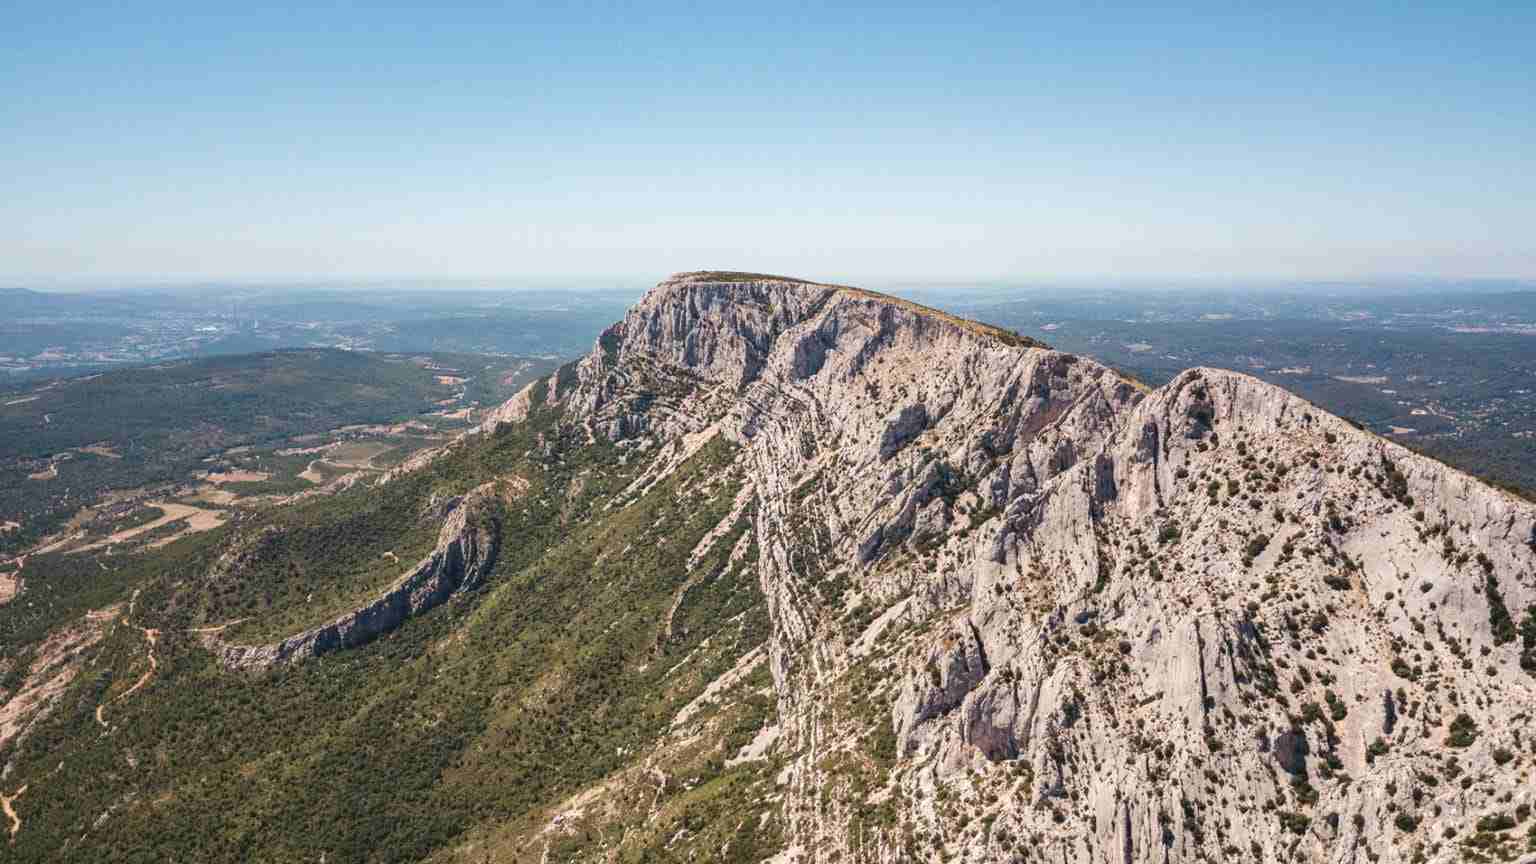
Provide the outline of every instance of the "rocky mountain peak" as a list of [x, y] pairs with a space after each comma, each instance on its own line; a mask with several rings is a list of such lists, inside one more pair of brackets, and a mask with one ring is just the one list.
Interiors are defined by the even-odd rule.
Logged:
[[[1528, 504], [1359, 429], [1274, 386], [1235, 372], [1194, 368], [1151, 390], [1101, 365], [997, 328], [859, 289], [774, 276], [710, 271], [677, 274], [652, 289], [575, 367], [548, 381], [546, 391], [587, 432], [654, 455], [651, 484], [716, 435], [739, 444], [773, 629], [769, 647], [795, 852], [819, 859], [833, 848], [859, 860], [886, 860], [896, 851], [969, 860], [1223, 860], [1235, 856], [1343, 861], [1364, 848], [1372, 860], [1451, 859], [1459, 835], [1514, 854], [1526, 839], [1477, 833], [1478, 819], [1536, 804], [1528, 776], [1536, 729], [1536, 511]], [[825, 797], [847, 779], [827, 766], [888, 738], [860, 797]], [[871, 850], [847, 834], [850, 816], [875, 805], [895, 808], [895, 825]]]
[[[1371, 434], [1259, 379], [1219, 369], [1190, 368], [1156, 389], [1008, 331], [856, 288], [754, 274], [702, 271], [665, 279], [579, 359], [519, 393], [473, 431], [372, 478], [338, 481], [251, 512], [207, 541], [90, 560], [75, 570], [132, 592], [7, 659], [5, 797], [20, 860], [138, 857], [288, 860], [901, 862], [1524, 861], [1536, 851], [1536, 507]], [[244, 595], [255, 618], [225, 616], [225, 597]]]

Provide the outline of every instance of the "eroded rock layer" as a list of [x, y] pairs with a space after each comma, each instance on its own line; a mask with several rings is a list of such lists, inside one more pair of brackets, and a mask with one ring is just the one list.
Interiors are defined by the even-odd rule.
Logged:
[[[782, 758], [783, 860], [1154, 861], [1240, 860], [1458, 860], [1466, 852], [1506, 861], [1527, 853], [1536, 684], [1536, 509], [1477, 480], [1362, 431], [1275, 387], [1237, 373], [1197, 368], [1152, 391], [1093, 361], [1053, 351], [1010, 333], [855, 289], [746, 274], [690, 273], [660, 283], [574, 367], [535, 387], [583, 433], [656, 455], [638, 486], [654, 483], [713, 434], [735, 441], [748, 481], [758, 572], [774, 628], [767, 649], [777, 703], [775, 738], [741, 758]], [[341, 623], [290, 648], [267, 646], [252, 658], [346, 640]], [[485, 430], [527, 416], [526, 392], [491, 419]]]
[[372, 601], [329, 622], [274, 642], [254, 645], [227, 643], [217, 631], [207, 633], [203, 638], [224, 665], [232, 669], [260, 669], [283, 663], [296, 662], [335, 650], [361, 645], [399, 626], [411, 616], [436, 607], [454, 595], [477, 587], [494, 565], [500, 541], [492, 484], [487, 484], [464, 496], [442, 502], [430, 517], [443, 523], [435, 548]]

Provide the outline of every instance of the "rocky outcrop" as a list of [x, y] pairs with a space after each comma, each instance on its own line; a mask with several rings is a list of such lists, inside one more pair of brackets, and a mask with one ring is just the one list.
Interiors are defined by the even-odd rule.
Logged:
[[489, 411], [476, 428], [476, 432], [486, 434], [493, 432], [498, 426], [509, 423], [517, 423], [526, 420], [533, 403], [533, 391], [546, 382], [534, 381], [525, 386], [507, 401]]
[[292, 663], [332, 651], [361, 645], [399, 626], [410, 616], [419, 614], [479, 585], [494, 566], [500, 543], [498, 504], [490, 483], [462, 497], [435, 502], [434, 519], [443, 521], [435, 549], [398, 579], [376, 599], [325, 624], [272, 643], [249, 645], [227, 643], [216, 633], [206, 634], [205, 641], [226, 667], [233, 669], [260, 669], [283, 663]]
[[[856, 289], [751, 274], [689, 273], [661, 282], [547, 394], [571, 423], [630, 448], [661, 448], [710, 428], [736, 441], [759, 496], [753, 526], [774, 631], [767, 652], [777, 694], [787, 843], [810, 860], [1123, 861], [1276, 860], [1455, 860], [1482, 816], [1536, 806], [1536, 791], [1522, 779], [1536, 736], [1536, 686], [1513, 622], [1536, 619], [1536, 508], [1358, 429], [1275, 387], [1237, 373], [1197, 368], [1152, 391], [1090, 360], [1054, 352], [1017, 335]], [[877, 764], [861, 754], [888, 735], [895, 755], [873, 778], [837, 766]], [[1524, 836], [1493, 834], [1478, 841], [1483, 852], [1517, 855]], [[1460, 715], [1480, 733], [1447, 740]], [[882, 828], [859, 814], [891, 810]]]

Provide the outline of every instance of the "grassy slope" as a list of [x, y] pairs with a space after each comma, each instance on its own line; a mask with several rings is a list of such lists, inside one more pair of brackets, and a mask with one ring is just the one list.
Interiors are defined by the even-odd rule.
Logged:
[[[716, 440], [666, 482], [619, 510], [602, 507], [639, 470], [642, 459], [620, 464], [616, 449], [571, 441], [541, 448], [556, 432], [548, 413], [467, 449], [390, 492], [402, 502], [384, 508], [362, 490], [285, 516], [284, 531], [312, 539], [357, 523], [415, 512], [432, 495], [459, 492], [489, 477], [516, 473], [531, 487], [505, 507], [503, 552], [489, 585], [468, 602], [448, 604], [371, 645], [263, 676], [234, 675], [219, 669], [185, 629], [210, 620], [215, 595], [229, 604], [246, 597], [202, 579], [230, 527], [116, 564], [97, 590], [77, 592], [71, 610], [96, 607], [142, 586], [135, 624], [162, 628], [158, 672], [144, 689], [109, 709], [110, 733], [96, 725], [94, 706], [127, 688], [147, 667], [141, 631], [120, 624], [101, 645], [102, 656], [71, 685], [56, 710], [15, 753], [13, 783], [31, 782], [21, 805], [26, 823], [12, 850], [17, 860], [247, 860], [412, 861], [446, 848], [467, 832], [537, 824], [548, 806], [628, 765], [653, 743], [677, 709], [766, 636], [766, 615], [751, 567], [727, 565], [722, 547], [699, 583], [686, 590], [673, 636], [662, 638], [658, 624], [687, 580], [685, 562], [699, 539], [727, 515], [740, 481], [730, 446]], [[335, 541], [316, 542], [309, 563], [316, 569], [339, 566]], [[300, 602], [296, 591], [273, 592], [269, 616], [291, 612]]]

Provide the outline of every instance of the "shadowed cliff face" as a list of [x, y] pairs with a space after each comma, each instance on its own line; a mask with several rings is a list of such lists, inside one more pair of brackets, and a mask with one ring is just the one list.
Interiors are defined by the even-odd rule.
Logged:
[[[748, 274], [680, 274], [658, 285], [574, 367], [546, 383], [573, 428], [655, 456], [641, 484], [654, 483], [714, 434], [738, 443], [751, 498], [758, 573], [774, 626], [767, 650], [777, 699], [776, 743], [788, 852], [807, 860], [924, 858], [1149, 861], [1299, 858], [1303, 860], [1455, 860], [1469, 837], [1494, 852], [1524, 849], [1525, 833], [1478, 833], [1478, 819], [1534, 803], [1528, 771], [1536, 738], [1536, 557], [1532, 508], [1471, 478], [1370, 435], [1277, 388], [1236, 373], [1195, 368], [1153, 392], [1090, 360], [1054, 352], [1008, 333], [853, 289]], [[527, 395], [505, 407], [499, 421], [525, 416]]]

